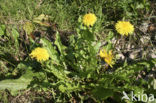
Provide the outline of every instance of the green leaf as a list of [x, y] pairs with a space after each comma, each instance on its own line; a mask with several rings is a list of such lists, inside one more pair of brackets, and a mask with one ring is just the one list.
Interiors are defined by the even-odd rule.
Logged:
[[5, 31], [6, 27], [5, 25], [1, 25], [2, 30]]
[[18, 44], [19, 33], [18, 32], [14, 27], [11, 32], [12, 32], [12, 35], [15, 41], [15, 44], [18, 49], [19, 42]]
[[137, 4], [136, 9], [143, 9], [144, 7], [144, 5], [142, 4]]
[[0, 36], [4, 35], [5, 33], [5, 29], [6, 29], [5, 25], [1, 25], [0, 28]]
[[61, 85], [58, 87], [60, 91], [64, 93], [66, 91], [66, 87], [63, 85]]
[[60, 84], [58, 88], [61, 92], [66, 93], [64, 92], [68, 93], [79, 90], [81, 87], [80, 88], [79, 84], [75, 84], [74, 82], [66, 81], [59, 81], [62, 82], [61, 85]]
[[4, 35], [4, 30], [3, 32], [2, 28], [0, 28], [0, 36]]
[[104, 49], [108, 51], [112, 49], [112, 43], [108, 43], [107, 45], [103, 47]]
[[62, 44], [58, 31], [56, 34], [55, 46], [56, 45], [57, 46], [61, 54], [61, 55], [65, 55], [65, 51], [66, 47]]
[[110, 42], [110, 40], [114, 37], [114, 33], [111, 31], [110, 31], [106, 39], [106, 41]]
[[152, 83], [154, 91], [155, 89], [156, 91], [156, 79], [153, 79]]
[[15, 40], [17, 40], [19, 36], [19, 35], [18, 31], [14, 28], [12, 30], [12, 34]]
[[41, 38], [41, 42], [46, 49], [47, 49], [50, 56], [53, 62], [57, 63], [58, 65], [59, 61], [59, 56], [57, 52], [54, 47], [53, 45], [52, 47], [52, 43], [46, 39], [45, 38]]
[[154, 58], [150, 61], [155, 64], [156, 64], [156, 58]]
[[95, 87], [97, 88], [92, 91], [92, 92], [95, 98], [103, 100], [108, 98], [109, 97], [113, 96], [113, 90], [104, 88], [102, 87]]
[[88, 30], [90, 29], [85, 29], [87, 30], [83, 30], [81, 33], [83, 34], [81, 34], [84, 39], [90, 41], [96, 40], [95, 39], [95, 35], [90, 31]]
[[94, 46], [94, 50], [96, 51], [97, 54], [101, 45], [101, 42], [99, 42]]
[[52, 65], [49, 67], [50, 71], [48, 71], [54, 74], [52, 75], [55, 75], [58, 79], [66, 81], [68, 79], [67, 75], [69, 72], [64, 70], [60, 70], [60, 69], [55, 67]]
[[26, 89], [28, 85], [29, 85], [31, 80], [32, 80], [34, 74], [30, 69], [30, 67], [27, 67], [27, 69], [25, 73], [26, 74], [23, 74], [20, 78], [16, 79], [8, 79], [0, 81], [0, 90], [2, 90], [9, 89], [13, 95], [16, 95], [17, 94], [19, 90]]

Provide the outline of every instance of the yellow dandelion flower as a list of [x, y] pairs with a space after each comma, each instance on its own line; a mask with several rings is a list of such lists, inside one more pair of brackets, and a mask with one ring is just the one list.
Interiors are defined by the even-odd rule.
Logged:
[[106, 50], [100, 50], [100, 54], [99, 54], [101, 58], [107, 57], [107, 55], [108, 55]]
[[32, 51], [30, 55], [31, 57], [32, 58], [33, 58], [37, 59], [38, 62], [45, 61], [49, 59], [49, 55], [47, 50], [43, 48], [38, 47], [36, 48]]
[[119, 34], [128, 36], [128, 34], [132, 34], [134, 31], [134, 27], [130, 22], [126, 21], [118, 21], [115, 26], [116, 29]]
[[104, 58], [105, 62], [112, 67], [113, 63], [114, 65], [113, 58], [114, 58], [112, 54], [112, 50], [111, 52], [110, 50], [107, 56], [107, 57]]
[[95, 23], [97, 19], [98, 18], [94, 15], [96, 14], [89, 13], [85, 15], [84, 14], [83, 20], [83, 24], [89, 27], [89, 26], [93, 26]]
[[114, 65], [113, 57], [114, 59], [111, 49], [108, 53], [107, 51], [103, 49], [104, 50], [100, 50], [100, 54], [99, 54], [101, 58], [104, 58], [104, 61], [109, 65], [112, 67], [113, 63]]

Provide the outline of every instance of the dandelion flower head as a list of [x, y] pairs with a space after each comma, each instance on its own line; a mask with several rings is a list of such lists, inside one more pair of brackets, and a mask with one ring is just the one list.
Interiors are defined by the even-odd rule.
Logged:
[[128, 34], [132, 34], [134, 31], [134, 27], [130, 22], [126, 21], [118, 21], [115, 26], [116, 29], [119, 34], [128, 36]]
[[35, 58], [38, 62], [45, 61], [49, 59], [49, 55], [47, 50], [43, 48], [39, 47], [35, 48], [31, 53], [30, 56], [31, 58]]
[[98, 18], [94, 15], [96, 14], [91, 13], [87, 13], [89, 14], [84, 15], [83, 20], [83, 24], [89, 27], [89, 26], [93, 26], [95, 23], [97, 19]]
[[114, 59], [111, 49], [108, 53], [105, 49], [101, 49], [103, 50], [100, 50], [100, 54], [99, 54], [101, 58], [103, 58], [106, 63], [112, 67], [113, 63], [114, 65], [113, 57]]
[[100, 54], [99, 54], [101, 58], [107, 57], [107, 55], [108, 55], [106, 50], [104, 49], [102, 50], [100, 50]]

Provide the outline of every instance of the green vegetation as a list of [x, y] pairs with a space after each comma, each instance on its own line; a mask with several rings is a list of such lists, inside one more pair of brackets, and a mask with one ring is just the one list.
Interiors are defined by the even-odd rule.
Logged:
[[[5, 103], [28, 103], [26, 102], [35, 103], [37, 102], [42, 103], [64, 103], [68, 102], [75, 103], [138, 103], [138, 101], [122, 99], [123, 95], [124, 90], [129, 96], [132, 90], [136, 94], [145, 94], [149, 95], [152, 94], [156, 96], [156, 51], [156, 35], [155, 37], [156, 27], [155, 23], [156, 21], [156, 4], [155, 0], [1, 0], [0, 3], [0, 102]], [[124, 24], [124, 27], [121, 22], [119, 26], [120, 32], [115, 26], [118, 21], [127, 21], [131, 25]], [[84, 15], [89, 13], [93, 13], [90, 17], [91, 19], [86, 18], [84, 24]], [[33, 51], [38, 47], [43, 48], [43, 51]], [[145, 101], [148, 103], [155, 103], [149, 101]], [[139, 103], [146, 102], [140, 100]], [[127, 35], [121, 34], [127, 32]], [[86, 22], [90, 24], [86, 26]]]

